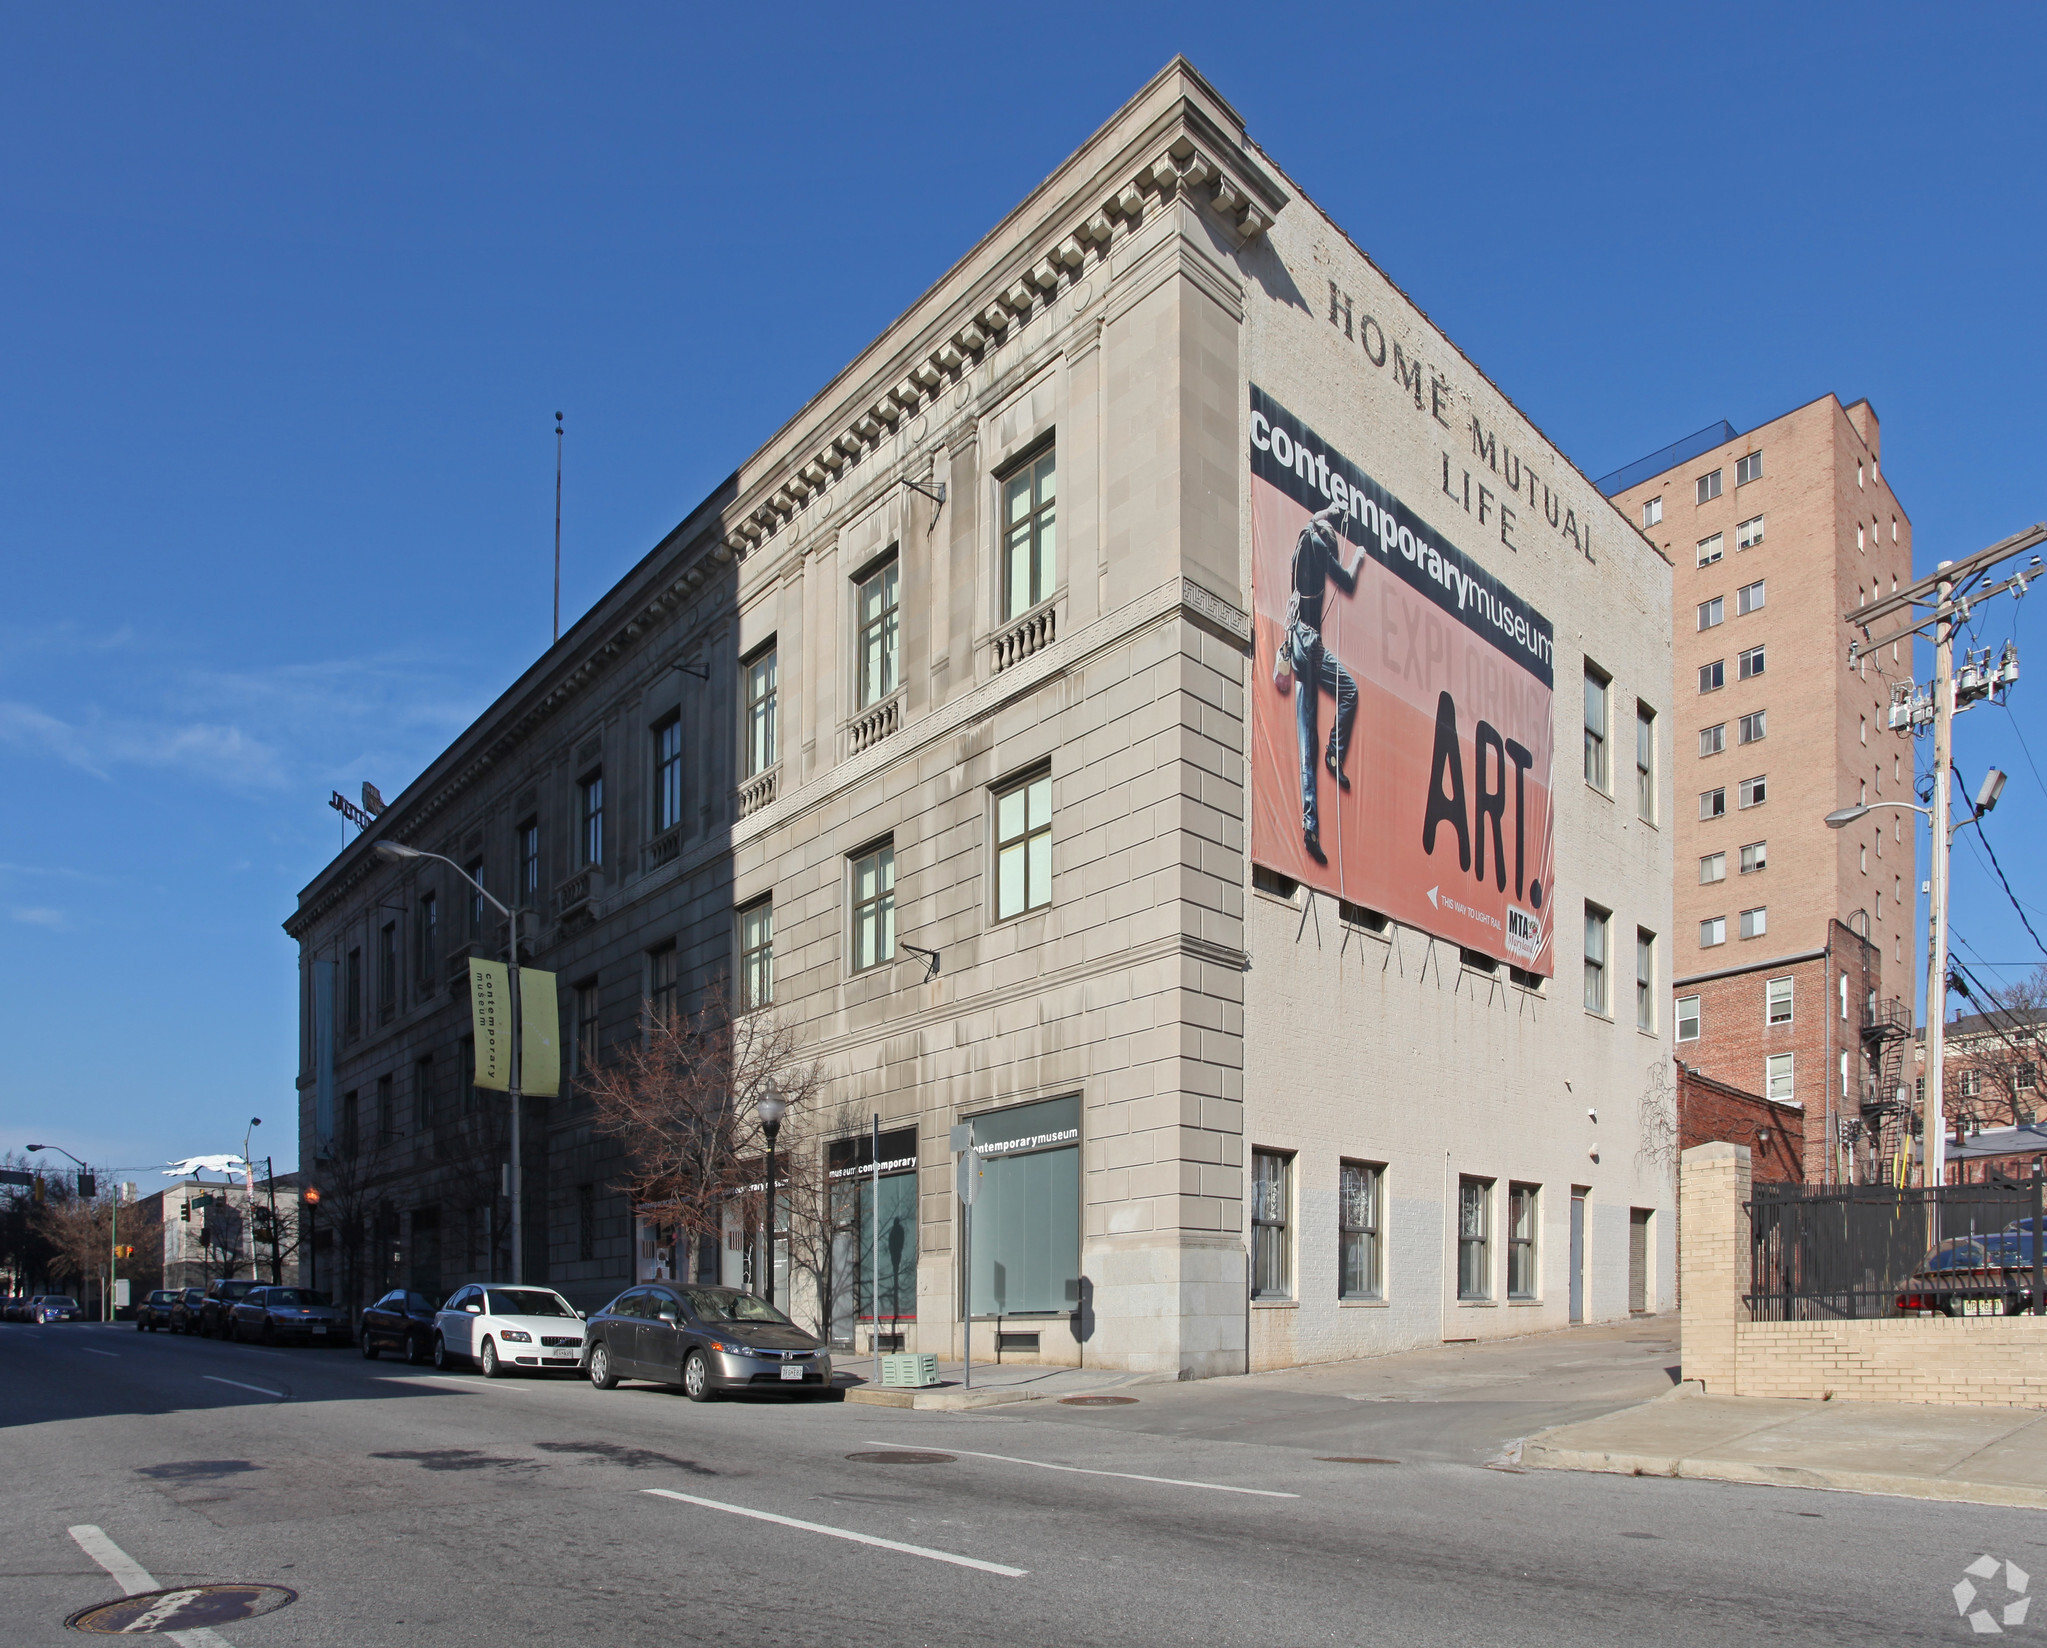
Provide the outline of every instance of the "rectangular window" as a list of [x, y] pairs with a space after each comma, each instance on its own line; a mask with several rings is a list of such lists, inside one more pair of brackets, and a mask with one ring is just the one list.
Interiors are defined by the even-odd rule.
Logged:
[[524, 907], [531, 908], [537, 905], [540, 887], [540, 862], [539, 827], [537, 821], [529, 819], [518, 828], [519, 900]]
[[1458, 1189], [1458, 1297], [1463, 1300], [1485, 1300], [1491, 1297], [1490, 1221], [1492, 1181], [1461, 1176]]
[[397, 1132], [395, 1106], [394, 1080], [389, 1074], [378, 1076], [376, 1084], [376, 1121], [379, 1140], [387, 1140], [394, 1138]]
[[355, 1157], [359, 1143], [359, 1093], [351, 1090], [343, 1096], [340, 1129], [340, 1150], [344, 1160]]
[[1636, 950], [1636, 1013], [1638, 1030], [1655, 1031], [1655, 935], [1638, 927]]
[[601, 866], [604, 861], [604, 788], [603, 773], [599, 770], [588, 775], [580, 781], [580, 847], [582, 863], [589, 867]]
[[1751, 939], [1765, 936], [1767, 929], [1766, 907], [1757, 907], [1741, 912], [1739, 920], [1740, 938]]
[[646, 998], [650, 1026], [666, 1026], [676, 1022], [679, 1007], [676, 945], [670, 943], [649, 951], [647, 957], [647, 987]]
[[1737, 806], [1744, 809], [1762, 804], [1766, 800], [1767, 794], [1766, 778], [1761, 775], [1741, 781], [1738, 787], [1737, 796]]
[[1789, 977], [1769, 979], [1766, 983], [1766, 1025], [1788, 1024], [1793, 1021], [1793, 1002], [1794, 980]]
[[1050, 597], [1056, 586], [1056, 491], [1055, 452], [1049, 449], [1010, 474], [1002, 483], [1004, 546], [1004, 618], [1016, 617]]
[[773, 946], [773, 906], [771, 897], [759, 899], [737, 913], [741, 1011], [750, 1011], [771, 1005], [774, 999]]
[[1381, 1296], [1381, 1219], [1383, 1166], [1349, 1161], [1340, 1164], [1339, 1201], [1339, 1297], [1350, 1299], [1374, 1299]]
[[892, 841], [854, 858], [851, 862], [853, 971], [862, 971], [892, 962], [895, 955], [895, 868]]
[[397, 924], [393, 922], [384, 924], [380, 931], [379, 942], [378, 1010], [380, 1023], [390, 1023], [395, 1016], [399, 990], [399, 962]]
[[597, 1069], [599, 1061], [599, 989], [597, 980], [592, 979], [576, 985], [573, 996], [575, 1021], [572, 1053], [575, 1074], [589, 1074]]
[[1586, 781], [1602, 791], [1609, 790], [1607, 754], [1608, 734], [1608, 704], [1610, 679], [1587, 662], [1584, 673], [1584, 773]]
[[1712, 756], [1725, 751], [1725, 724], [1721, 723], [1701, 729], [1699, 737], [1699, 752], [1702, 757]]
[[1760, 609], [1765, 605], [1766, 595], [1766, 580], [1759, 580], [1741, 587], [1737, 592], [1737, 615], [1746, 615]]
[[1701, 567], [1708, 566], [1722, 559], [1724, 551], [1724, 533], [1716, 533], [1700, 541], [1696, 547], [1697, 565]]
[[1718, 469], [1697, 478], [1695, 485], [1695, 503], [1701, 505], [1721, 495], [1723, 490], [1722, 471]]
[[[1080, 1101], [1071, 1095], [978, 1116], [969, 1124], [985, 1165], [973, 1212], [972, 1293], [976, 1314], [1069, 1314], [1080, 1305]], [[915, 1252], [915, 1179], [912, 1173], [896, 1192], [905, 1199], [906, 1246]], [[890, 1181], [883, 1177], [882, 1264], [893, 1264], [889, 1239]], [[915, 1281], [910, 1275], [901, 1294], [905, 1314], [915, 1312]], [[885, 1304], [892, 1289], [886, 1267], [881, 1279]], [[888, 1159], [889, 1137], [883, 1136], [884, 1159]]]
[[1603, 1014], [1608, 1011], [1608, 985], [1607, 978], [1609, 913], [1588, 902], [1585, 907], [1584, 946], [1584, 1006], [1590, 1011]]
[[898, 682], [899, 627], [898, 560], [892, 555], [886, 564], [871, 573], [857, 585], [858, 639], [858, 706], [865, 709], [894, 693]]
[[1681, 1042], [1698, 1040], [1700, 1035], [1700, 996], [1692, 995], [1678, 998], [1676, 1002], [1676, 1039]]
[[1720, 787], [1700, 793], [1699, 818], [1703, 821], [1723, 817], [1727, 809], [1725, 787]]
[[1758, 450], [1745, 455], [1738, 460], [1736, 468], [1736, 486], [1741, 486], [1760, 478], [1762, 474], [1762, 453]]
[[744, 776], [752, 777], [776, 765], [779, 759], [778, 736], [778, 663], [776, 646], [771, 643], [743, 665], [745, 717], [743, 732], [744, 754]]
[[595, 1214], [596, 1186], [592, 1181], [577, 1185], [577, 1254], [579, 1262], [592, 1262], [596, 1256], [596, 1221]]
[[1697, 605], [1697, 628], [1701, 631], [1717, 626], [1724, 621], [1724, 597], [1717, 596]]
[[1717, 947], [1725, 943], [1725, 932], [1726, 924], [1724, 916], [1718, 916], [1700, 921], [1700, 947], [1705, 948]]
[[1535, 1299], [1538, 1290], [1537, 1253], [1538, 1211], [1538, 1190], [1536, 1186], [1525, 1184], [1510, 1184], [1509, 1201], [1508, 1295], [1510, 1299]]
[[439, 948], [438, 905], [436, 895], [429, 893], [419, 899], [416, 930], [416, 980], [419, 994], [426, 997], [436, 991], [439, 971]]
[[652, 728], [653, 786], [652, 831], [658, 836], [679, 826], [682, 820], [683, 798], [682, 726], [679, 713], [666, 718]]
[[1759, 514], [1739, 524], [1737, 528], [1737, 550], [1745, 550], [1759, 545], [1765, 540], [1765, 517]]
[[1725, 660], [1717, 660], [1711, 663], [1700, 666], [1698, 672], [1699, 691], [1703, 694], [1723, 688], [1725, 681]]
[[1644, 503], [1642, 510], [1643, 527], [1652, 527], [1661, 523], [1663, 516], [1663, 500], [1661, 495], [1647, 499]]
[[413, 1132], [422, 1134], [431, 1127], [433, 1112], [433, 1061], [430, 1055], [414, 1060], [413, 1106]]
[[1292, 1294], [1289, 1232], [1291, 1155], [1267, 1151], [1253, 1151], [1252, 1214], [1253, 1264], [1252, 1291], [1254, 1298], [1290, 1298]]
[[1739, 742], [1744, 745], [1759, 741], [1766, 736], [1766, 711], [1758, 711], [1742, 716], [1739, 721]]
[[480, 939], [484, 933], [486, 903], [481, 889], [484, 885], [484, 860], [479, 856], [465, 867], [470, 884], [467, 888], [467, 937], [472, 940]]
[[1052, 844], [1051, 829], [1052, 781], [1049, 773], [1041, 773], [999, 792], [996, 798], [996, 918], [1000, 920], [1049, 905], [1051, 895]]
[[1769, 1099], [1780, 1102], [1790, 1102], [1794, 1101], [1793, 1053], [1770, 1054], [1766, 1060], [1766, 1095]]
[[1656, 821], [1655, 746], [1655, 711], [1638, 701], [1636, 754], [1638, 815], [1643, 821], [1652, 823]]
[[1738, 679], [1745, 680], [1762, 675], [1766, 667], [1765, 646], [1758, 646], [1742, 652], [1738, 655]]
[[1723, 853], [1709, 853], [1699, 860], [1699, 886], [1704, 887], [1710, 886], [1717, 881], [1725, 881], [1727, 877], [1727, 855]]
[[2030, 1063], [2017, 1065], [2014, 1080], [2015, 1089], [2019, 1091], [2031, 1091], [2035, 1085], [2034, 1068]]

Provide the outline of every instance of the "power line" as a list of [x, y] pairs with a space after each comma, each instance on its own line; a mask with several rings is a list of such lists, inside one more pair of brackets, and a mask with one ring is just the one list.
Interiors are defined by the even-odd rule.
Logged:
[[[2011, 888], [1992, 847], [1978, 813], [1976, 821], [1978, 825], [1977, 838], [1989, 860], [1997, 878], [2021, 923], [2043, 956], [2047, 958], [2047, 945], [2033, 928], [2022, 905]], [[1958, 785], [1962, 783], [1959, 770], [1950, 766]]]

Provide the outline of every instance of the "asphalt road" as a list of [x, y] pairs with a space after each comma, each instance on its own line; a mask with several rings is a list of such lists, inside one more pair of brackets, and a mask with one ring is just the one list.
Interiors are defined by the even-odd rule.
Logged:
[[[1484, 1463], [1529, 1429], [1636, 1400], [1668, 1385], [1669, 1341], [1656, 1332], [1602, 1330], [1200, 1386], [1134, 1386], [1132, 1405], [926, 1414], [840, 1403], [690, 1402], [649, 1386], [601, 1393], [576, 1380], [446, 1377], [337, 1349], [267, 1350], [109, 1328], [0, 1326], [0, 1428], [8, 1489], [0, 1501], [0, 1615], [7, 1644], [79, 1642], [62, 1621], [123, 1588], [68, 1529], [95, 1526], [102, 1559], [128, 1558], [162, 1587], [235, 1579], [290, 1586], [297, 1602], [186, 1646], [434, 1644], [1031, 1645], [1257, 1644], [1852, 1644], [1975, 1640], [1951, 1595], [1964, 1566], [1987, 1551], [2047, 1579], [2047, 1518], [2037, 1513], [1710, 1483], [1512, 1471]], [[949, 1453], [950, 1462], [867, 1463], [848, 1455], [902, 1449]]]

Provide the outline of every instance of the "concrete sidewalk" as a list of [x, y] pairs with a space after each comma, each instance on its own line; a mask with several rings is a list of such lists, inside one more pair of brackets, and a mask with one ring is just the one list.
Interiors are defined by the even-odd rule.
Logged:
[[1525, 1468], [1563, 1469], [1815, 1488], [2047, 1510], [2047, 1409], [1766, 1399], [1703, 1395], [1697, 1385], [1681, 1385], [1666, 1396], [1603, 1417], [1555, 1427], [1525, 1439], [1517, 1462]]
[[1075, 1368], [1020, 1362], [974, 1362], [971, 1390], [964, 1384], [964, 1365], [957, 1361], [939, 1363], [939, 1384], [920, 1388], [886, 1387], [871, 1383], [872, 1358], [839, 1358], [835, 1374], [848, 1402], [922, 1410], [955, 1410], [1112, 1392], [1128, 1385], [1174, 1382], [1171, 1374], [1134, 1374], [1124, 1370]]

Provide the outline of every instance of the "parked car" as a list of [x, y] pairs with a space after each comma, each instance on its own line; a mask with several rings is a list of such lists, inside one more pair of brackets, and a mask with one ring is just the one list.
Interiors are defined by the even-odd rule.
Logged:
[[694, 1401], [707, 1401], [724, 1392], [763, 1389], [798, 1394], [824, 1394], [833, 1387], [829, 1350], [820, 1339], [795, 1325], [773, 1305], [735, 1288], [654, 1283], [629, 1290], [589, 1319], [585, 1368], [594, 1387], [609, 1390], [625, 1377], [678, 1385]]
[[41, 1295], [21, 1296], [8, 1307], [5, 1320], [13, 1321], [30, 1322], [34, 1321], [33, 1310]]
[[45, 1324], [83, 1320], [82, 1308], [74, 1297], [62, 1295], [45, 1295], [38, 1298], [34, 1303], [33, 1321], [39, 1324]]
[[364, 1359], [374, 1359], [385, 1350], [404, 1354], [409, 1362], [420, 1363], [428, 1360], [433, 1350], [437, 1306], [425, 1293], [396, 1288], [363, 1310], [358, 1329], [358, 1339]]
[[179, 1295], [177, 1290], [158, 1289], [151, 1291], [136, 1307], [134, 1313], [137, 1331], [157, 1331], [171, 1326], [171, 1310]]
[[1897, 1301], [1900, 1312], [1934, 1312], [1952, 1317], [2021, 1314], [2031, 1310], [2035, 1236], [2029, 1219], [2022, 1219], [1997, 1232], [1952, 1238], [1935, 1246], [1909, 1278]]
[[197, 1330], [202, 1336], [227, 1337], [229, 1333], [231, 1308], [261, 1283], [253, 1279], [217, 1279], [207, 1287], [199, 1310]]
[[229, 1313], [228, 1336], [237, 1341], [257, 1339], [268, 1345], [284, 1340], [331, 1344], [348, 1342], [350, 1336], [345, 1314], [334, 1306], [328, 1294], [299, 1286], [253, 1286], [234, 1303]]
[[0, 1297], [0, 1321], [11, 1321], [23, 1319], [17, 1312], [24, 1311], [27, 1301], [27, 1296], [8, 1296]]
[[431, 1357], [435, 1367], [444, 1369], [461, 1360], [472, 1360], [487, 1378], [522, 1367], [573, 1372], [579, 1368], [583, 1341], [583, 1317], [554, 1290], [529, 1286], [474, 1285], [460, 1289], [436, 1315]]
[[172, 1332], [189, 1334], [198, 1332], [206, 1289], [199, 1286], [190, 1286], [175, 1293], [169, 1316], [169, 1327]]

